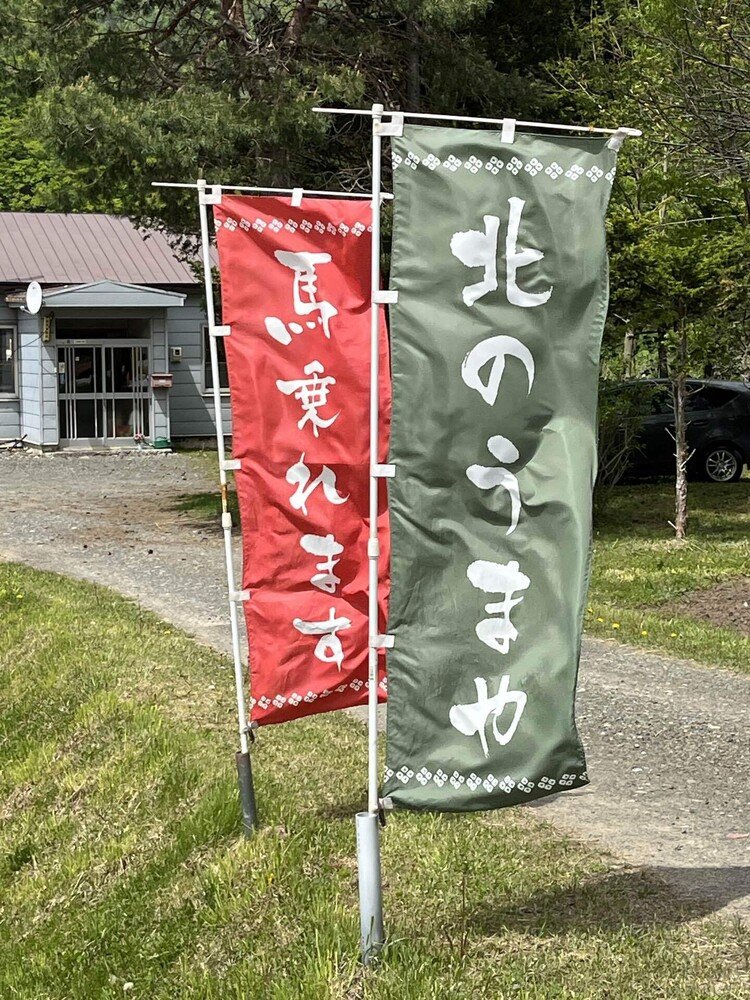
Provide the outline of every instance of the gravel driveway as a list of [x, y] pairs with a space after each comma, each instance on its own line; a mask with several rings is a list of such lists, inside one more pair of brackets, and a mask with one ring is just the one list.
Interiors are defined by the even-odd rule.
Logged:
[[[683, 894], [696, 900], [698, 910], [721, 910], [750, 918], [750, 719], [748, 678], [628, 648], [612, 642], [591, 639], [584, 642], [579, 691], [578, 720], [587, 749], [592, 785], [578, 793], [568, 793], [533, 806], [541, 816], [582, 838], [602, 844], [629, 863], [648, 866]], [[109, 585], [221, 651], [230, 651], [221, 536], [218, 529], [199, 527], [177, 509], [179, 496], [214, 488], [215, 482], [195, 461], [181, 454], [37, 455], [0, 453], [0, 557]]]

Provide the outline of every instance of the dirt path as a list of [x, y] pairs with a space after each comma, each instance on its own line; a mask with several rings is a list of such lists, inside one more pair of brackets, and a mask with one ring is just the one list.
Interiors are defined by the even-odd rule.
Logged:
[[[723, 910], [750, 919], [750, 679], [598, 640], [586, 640], [582, 659], [578, 710], [579, 724], [588, 753], [592, 785], [576, 794], [568, 793], [534, 806], [540, 815], [583, 839], [596, 841], [632, 864], [645, 865], [710, 911]], [[214, 488], [213, 480], [185, 455], [41, 456], [0, 454], [0, 557], [102, 583], [129, 596], [204, 641], [227, 653], [229, 645], [221, 536], [215, 528], [198, 526], [178, 511], [178, 497]]]
[[[184, 456], [156, 453], [107, 455], [64, 455], [0, 454], [0, 559], [22, 561], [41, 569], [51, 570], [106, 585], [133, 599], [202, 640], [231, 655], [222, 536], [212, 525], [202, 527], [179, 511], [180, 498], [216, 488], [216, 481], [209, 477], [200, 464]], [[236, 569], [239, 574], [240, 556], [237, 550]]]

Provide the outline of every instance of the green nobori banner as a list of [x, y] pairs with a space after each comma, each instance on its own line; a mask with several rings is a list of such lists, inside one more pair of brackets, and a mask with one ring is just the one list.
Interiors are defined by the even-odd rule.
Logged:
[[391, 309], [393, 414], [390, 460], [397, 470], [389, 484], [392, 540], [392, 584], [389, 625], [396, 642], [388, 657], [387, 765], [384, 792], [397, 807], [457, 811], [496, 808], [587, 784], [585, 757], [575, 726], [574, 704], [591, 537], [591, 491], [595, 475], [598, 358], [608, 296], [604, 218], [615, 172], [616, 152], [602, 139], [516, 135], [511, 143], [501, 143], [501, 133], [411, 126], [393, 142], [395, 205], [391, 283], [399, 298]]

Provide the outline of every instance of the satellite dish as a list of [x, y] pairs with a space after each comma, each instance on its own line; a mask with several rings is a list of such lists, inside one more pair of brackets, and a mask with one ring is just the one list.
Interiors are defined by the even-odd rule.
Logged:
[[43, 293], [40, 284], [36, 280], [29, 283], [26, 292], [26, 310], [31, 314], [37, 314], [41, 309], [43, 302]]

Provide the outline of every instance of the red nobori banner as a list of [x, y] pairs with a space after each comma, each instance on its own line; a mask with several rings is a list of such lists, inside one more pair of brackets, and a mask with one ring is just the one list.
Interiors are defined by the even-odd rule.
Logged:
[[[241, 469], [235, 472], [243, 534], [243, 587], [251, 593], [244, 605], [250, 646], [251, 719], [263, 725], [366, 703], [368, 663], [367, 545], [369, 505], [370, 202], [305, 198], [297, 208], [287, 198], [224, 196], [215, 211], [222, 293], [222, 317], [232, 331], [225, 341], [230, 388], [234, 458], [241, 460]], [[381, 317], [380, 338], [380, 462], [386, 461], [391, 402], [387, 334]], [[380, 545], [380, 631], [384, 630], [388, 586], [389, 538], [385, 487], [381, 485], [379, 513]], [[379, 698], [385, 698], [384, 658], [381, 652]]]

